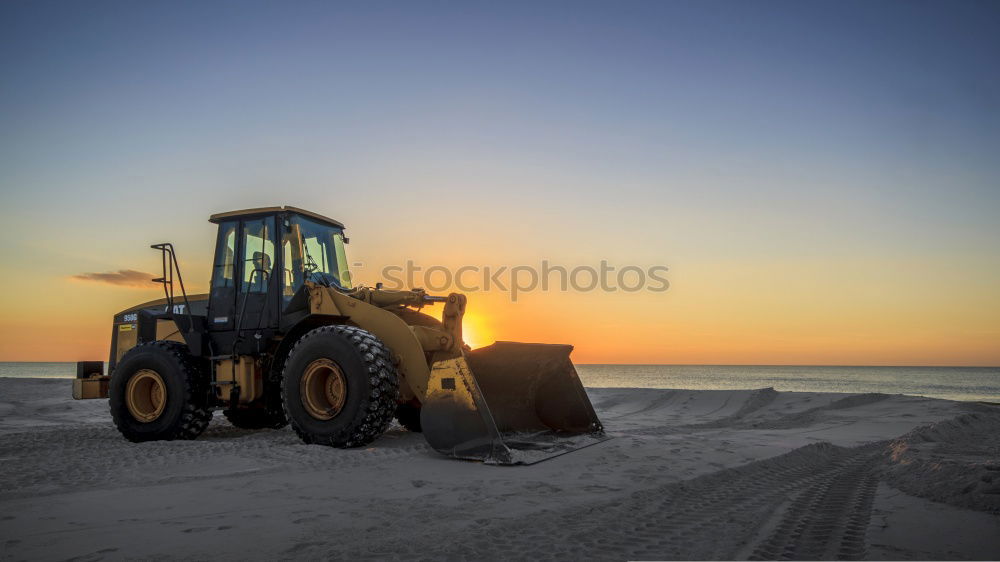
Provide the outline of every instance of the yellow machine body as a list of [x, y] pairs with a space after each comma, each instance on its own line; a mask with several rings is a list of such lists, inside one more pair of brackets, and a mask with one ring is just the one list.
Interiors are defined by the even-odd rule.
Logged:
[[[399, 404], [419, 409], [419, 424], [429, 445], [445, 455], [500, 464], [528, 464], [607, 439], [570, 358], [571, 345], [501, 342], [473, 351], [465, 343], [461, 332], [467, 297], [454, 293], [444, 297], [430, 297], [422, 289], [395, 290], [303, 281], [296, 291], [283, 293], [282, 318], [295, 318], [249, 348], [216, 355], [201, 337], [205, 329], [193, 323], [191, 308], [209, 304], [209, 295], [183, 295], [183, 301], [173, 295], [173, 285], [166, 275], [157, 281], [165, 284], [167, 298], [140, 304], [114, 316], [110, 370], [138, 343], [170, 341], [185, 344], [211, 375], [211, 403], [228, 411], [257, 408], [275, 397], [274, 387], [267, 382], [280, 370], [289, 349], [308, 331], [329, 324], [354, 325], [377, 337], [388, 349], [398, 377]], [[72, 394], [77, 399], [108, 398], [110, 374], [104, 375], [102, 362], [80, 362]], [[342, 224], [300, 209], [274, 207], [213, 215], [213, 223], [243, 216], [306, 216], [342, 230]], [[420, 312], [424, 306], [443, 302], [440, 321]], [[169, 244], [153, 245], [164, 252], [164, 259], [176, 259]], [[284, 222], [293, 238], [300, 235], [296, 225]], [[224, 315], [204, 321], [229, 321]], [[269, 267], [260, 259], [260, 268]]]

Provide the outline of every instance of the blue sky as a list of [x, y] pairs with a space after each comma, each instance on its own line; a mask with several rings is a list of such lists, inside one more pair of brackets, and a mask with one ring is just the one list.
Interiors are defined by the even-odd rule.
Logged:
[[[369, 179], [377, 167], [388, 179], [414, 161], [431, 176], [440, 167], [453, 168], [456, 179], [491, 172], [565, 177], [565, 187], [545, 191], [554, 199], [582, 192], [586, 202], [602, 204], [606, 184], [656, 205], [675, 205], [677, 197], [712, 208], [732, 199], [740, 209], [754, 197], [793, 207], [803, 189], [822, 204], [824, 197], [879, 206], [891, 201], [923, 216], [943, 211], [966, 220], [984, 200], [996, 205], [1000, 90], [998, 9], [991, 3], [650, 2], [646, 3], [335, 3], [221, 2], [193, 3], [11, 2], [2, 6], [2, 64], [6, 77], [0, 96], [4, 185], [18, 192], [26, 187], [38, 196], [73, 191], [73, 182], [92, 189], [103, 179], [102, 197], [80, 202], [98, 208], [137, 188], [107, 174], [175, 175], [171, 190], [197, 193], [205, 188], [173, 170], [191, 166], [218, 189], [228, 183], [264, 193], [272, 185]], [[662, 178], [698, 180], [701, 190], [663, 189]], [[803, 183], [833, 176], [850, 180], [850, 186], [833, 188]], [[398, 182], [391, 192], [405, 194], [411, 188]]]

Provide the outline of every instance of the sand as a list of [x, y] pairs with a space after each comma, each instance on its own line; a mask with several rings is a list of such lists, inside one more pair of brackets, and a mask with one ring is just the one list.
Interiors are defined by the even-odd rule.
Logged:
[[532, 466], [500, 467], [442, 458], [427, 447], [420, 435], [395, 427], [366, 449], [340, 450], [302, 444], [289, 430], [239, 431], [218, 416], [198, 441], [130, 444], [112, 426], [105, 401], [71, 401], [69, 380], [0, 378], [0, 549], [1, 559], [420, 559], [864, 559], [1000, 559], [1000, 407], [896, 395], [775, 392], [771, 389], [732, 391], [587, 389], [613, 440]]

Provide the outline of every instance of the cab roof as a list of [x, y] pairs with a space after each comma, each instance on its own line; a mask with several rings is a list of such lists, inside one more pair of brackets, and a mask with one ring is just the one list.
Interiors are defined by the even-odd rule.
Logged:
[[231, 211], [211, 215], [209, 221], [213, 223], [218, 223], [228, 219], [241, 218], [251, 216], [268, 215], [283, 212], [296, 213], [315, 220], [343, 229], [344, 225], [338, 221], [300, 208], [289, 206], [274, 206]]

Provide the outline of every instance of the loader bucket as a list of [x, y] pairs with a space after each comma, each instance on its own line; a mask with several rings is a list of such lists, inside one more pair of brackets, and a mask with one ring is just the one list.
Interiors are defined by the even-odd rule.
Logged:
[[569, 357], [573, 346], [498, 342], [492, 345], [433, 363], [426, 397], [421, 410], [421, 423], [426, 440], [436, 451], [457, 458], [479, 460], [492, 464], [531, 464], [603, 441], [607, 438]]

